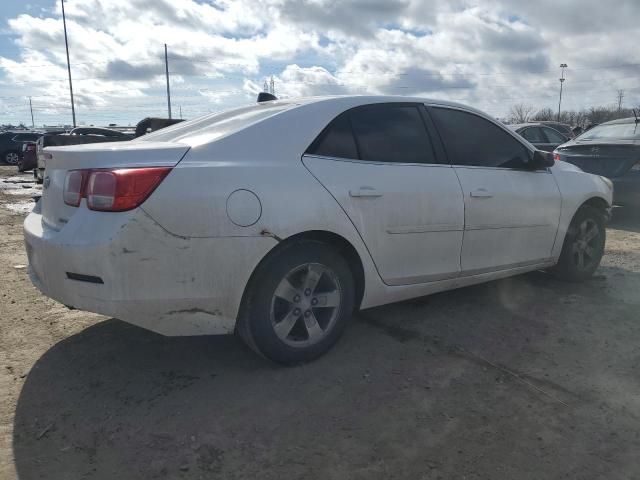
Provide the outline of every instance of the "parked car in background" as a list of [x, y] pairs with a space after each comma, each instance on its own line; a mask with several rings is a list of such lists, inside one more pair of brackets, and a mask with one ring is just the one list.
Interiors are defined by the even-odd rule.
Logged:
[[575, 138], [575, 134], [571, 126], [560, 122], [552, 121], [539, 121], [540, 124], [548, 126], [559, 132], [565, 136], [570, 139]]
[[7, 131], [0, 133], [0, 158], [5, 163], [11, 165], [17, 165], [20, 159], [23, 143], [36, 141], [43, 133], [39, 132], [25, 131]]
[[57, 146], [107, 142], [128, 141], [151, 132], [185, 121], [181, 119], [171, 119], [155, 117], [147, 117], [140, 121], [135, 128], [125, 131], [99, 127], [76, 127], [67, 134], [47, 135], [37, 142], [36, 153], [38, 166], [34, 172], [37, 182], [42, 183], [45, 171], [47, 154], [44, 149], [50, 146]]
[[540, 150], [551, 152], [560, 145], [570, 140], [570, 138], [550, 127], [539, 123], [528, 123], [524, 124], [508, 125], [508, 127], [515, 131]]
[[44, 149], [51, 146], [57, 146], [112, 142], [128, 141], [134, 138], [133, 135], [106, 128], [96, 127], [78, 127], [73, 129], [69, 133], [55, 134], [44, 134], [36, 141], [36, 148], [37, 168], [35, 172], [35, 177], [38, 183], [42, 183], [46, 166], [46, 160], [48, 155]]
[[23, 172], [36, 169], [37, 167], [36, 144], [35, 142], [24, 142], [22, 145], [22, 150], [20, 156], [17, 166], [19, 172]]
[[571, 163], [581, 168], [583, 171], [610, 178], [614, 186], [614, 200], [615, 204], [640, 207], [640, 122], [635, 118], [627, 118], [603, 123], [588, 130], [573, 140], [557, 148], [554, 153], [555, 159]]
[[540, 151], [488, 115], [463, 105], [419, 98], [348, 96], [271, 101], [197, 118], [127, 142], [50, 148], [42, 199], [23, 224], [32, 281], [45, 294], [66, 305], [118, 318], [167, 335], [195, 335], [237, 332], [251, 348], [274, 361], [289, 364], [310, 360], [324, 353], [339, 339], [355, 308], [366, 308], [548, 267], [559, 277], [577, 282], [589, 278], [597, 268], [605, 247], [605, 220], [611, 201], [611, 182], [599, 176], [587, 174]]

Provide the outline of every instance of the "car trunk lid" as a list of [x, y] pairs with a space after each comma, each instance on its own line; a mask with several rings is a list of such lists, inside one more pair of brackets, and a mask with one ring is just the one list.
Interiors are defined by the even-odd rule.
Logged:
[[629, 171], [640, 159], [640, 145], [633, 141], [621, 143], [604, 143], [598, 142], [580, 143], [576, 143], [557, 148], [556, 152], [560, 155], [560, 159], [576, 165], [586, 172], [613, 178], [623, 175]]
[[80, 207], [75, 207], [65, 204], [63, 198], [64, 185], [67, 172], [76, 169], [125, 168], [158, 166], [173, 167], [182, 159], [189, 149], [188, 145], [166, 142], [122, 142], [45, 148], [44, 153], [51, 156], [47, 159], [43, 185], [43, 192], [41, 200], [41, 209], [43, 222], [49, 227], [60, 231], [79, 208], [86, 208], [83, 201]]

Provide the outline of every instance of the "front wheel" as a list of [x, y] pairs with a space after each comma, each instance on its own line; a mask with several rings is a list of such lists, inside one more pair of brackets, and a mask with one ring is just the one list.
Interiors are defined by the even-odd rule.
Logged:
[[314, 241], [302, 241], [286, 247], [269, 258], [259, 268], [249, 286], [238, 321], [237, 331], [246, 343], [254, 350], [273, 361], [284, 364], [295, 364], [309, 361], [323, 354], [334, 345], [342, 333], [353, 311], [355, 293], [353, 277], [347, 262], [328, 245]]
[[561, 279], [577, 282], [584, 281], [591, 277], [600, 264], [604, 251], [606, 236], [604, 213], [600, 210], [591, 206], [585, 205], [578, 210], [573, 219], [566, 234], [558, 264], [551, 271]]

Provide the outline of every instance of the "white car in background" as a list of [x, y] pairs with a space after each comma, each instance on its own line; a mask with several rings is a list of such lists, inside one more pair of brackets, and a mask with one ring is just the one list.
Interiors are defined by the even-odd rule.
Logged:
[[42, 199], [25, 221], [24, 232], [33, 283], [46, 295], [72, 307], [108, 315], [166, 335], [199, 335], [237, 332], [256, 351], [274, 361], [287, 364], [308, 361], [327, 351], [337, 341], [353, 311], [540, 269], [551, 269], [560, 277], [576, 281], [587, 279], [599, 265], [605, 242], [605, 221], [613, 195], [610, 181], [551, 158], [482, 112], [454, 103], [417, 98], [349, 96], [269, 101], [185, 122], [129, 142], [49, 148]]

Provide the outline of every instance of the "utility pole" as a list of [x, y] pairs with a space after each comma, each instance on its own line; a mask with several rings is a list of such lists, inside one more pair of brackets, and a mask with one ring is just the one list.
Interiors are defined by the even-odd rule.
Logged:
[[66, 20], [64, 6], [64, 0], [61, 0], [62, 13], [63, 21], [64, 32], [66, 52], [67, 63], [70, 95], [72, 114], [73, 120], [73, 127], [76, 128], [76, 119], [74, 101], [72, 82], [71, 71], [70, 67], [69, 52], [68, 41], [66, 25]]
[[33, 114], [32, 103], [32, 98], [33, 97], [29, 96], [29, 103], [31, 116], [32, 124], [32, 128], [35, 128], [34, 118]]
[[167, 44], [164, 44], [165, 60], [166, 83], [167, 95], [168, 116], [170, 120], [172, 118], [171, 107], [170, 93], [169, 74], [168, 60], [167, 49]]
[[559, 79], [560, 83], [559, 103], [558, 110], [557, 121], [560, 122], [561, 106], [563, 88], [563, 84], [565, 80], [564, 75], [564, 69], [567, 68], [567, 64], [563, 63], [561, 65], [560, 63], [561, 73], [561, 78]]
[[184, 118], [182, 116], [182, 112], [181, 105], [179, 105], [179, 111], [180, 119]]
[[618, 89], [618, 112], [620, 112], [622, 107], [622, 101], [624, 97], [624, 90], [620, 89], [619, 91]]

